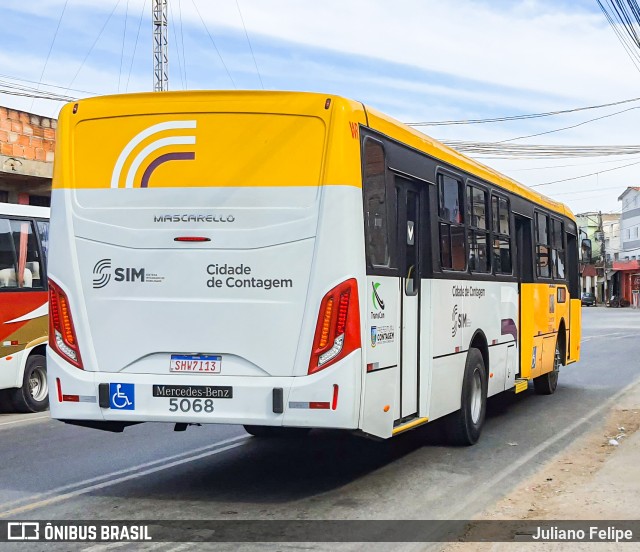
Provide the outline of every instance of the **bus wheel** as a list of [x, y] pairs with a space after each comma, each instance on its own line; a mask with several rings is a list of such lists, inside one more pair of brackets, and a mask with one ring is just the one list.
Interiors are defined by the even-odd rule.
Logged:
[[301, 438], [306, 436], [310, 430], [309, 428], [286, 427], [276, 426], [267, 426], [243, 425], [244, 429], [250, 434], [256, 437], [263, 438]]
[[451, 415], [448, 421], [448, 434], [450, 443], [454, 445], [463, 446], [473, 445], [478, 441], [485, 418], [487, 397], [487, 377], [481, 352], [475, 348], [470, 348], [467, 355], [461, 397], [461, 409]]
[[556, 341], [553, 370], [547, 373], [533, 379], [534, 387], [536, 393], [542, 395], [550, 395], [554, 393], [557, 387], [559, 373], [562, 362], [562, 358], [558, 341]]
[[24, 374], [22, 387], [12, 390], [12, 400], [15, 410], [22, 413], [39, 412], [46, 410], [49, 406], [48, 389], [48, 383], [46, 371], [46, 360], [43, 355], [35, 354], [28, 357]]

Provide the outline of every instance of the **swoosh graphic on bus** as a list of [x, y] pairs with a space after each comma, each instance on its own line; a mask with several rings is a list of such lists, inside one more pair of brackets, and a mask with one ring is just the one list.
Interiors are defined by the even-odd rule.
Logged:
[[[180, 120], [178, 121], [170, 121], [150, 126], [139, 133], [127, 143], [118, 157], [113, 170], [111, 181], [111, 188], [118, 188], [124, 166], [127, 160], [133, 152], [135, 148], [148, 138], [163, 131], [172, 130], [192, 129], [196, 128], [196, 120]], [[195, 144], [195, 136], [174, 136], [155, 141], [144, 149], [134, 160], [126, 175], [126, 182], [125, 187], [129, 188], [133, 187], [133, 181], [136, 172], [146, 156], [160, 148], [169, 145]]]
[[142, 177], [141, 184], [141, 188], [147, 188], [152, 173], [158, 166], [168, 161], [183, 160], [195, 160], [195, 152], [174, 152], [161, 155], [149, 164]]
[[14, 319], [4, 322], [4, 324], [9, 324], [14, 323], [21, 322], [48, 315], [48, 302], [45, 303], [28, 313], [24, 315]]
[[376, 301], [383, 311], [385, 308], [384, 302], [380, 297], [377, 292], [377, 288], [382, 284], [378, 283], [373, 283], [372, 281], [373, 295], [373, 303], [375, 308], [376, 306]]

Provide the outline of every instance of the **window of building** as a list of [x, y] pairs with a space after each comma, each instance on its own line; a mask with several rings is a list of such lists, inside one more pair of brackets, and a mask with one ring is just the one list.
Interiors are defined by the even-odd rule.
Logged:
[[549, 219], [547, 215], [538, 212], [535, 216], [536, 228], [536, 257], [537, 273], [540, 278], [551, 278], [550, 255]]
[[487, 201], [488, 195], [486, 191], [476, 186], [467, 185], [467, 211], [468, 233], [469, 269], [473, 272], [490, 272], [490, 259], [488, 254], [489, 236], [489, 231], [487, 215]]
[[52, 199], [48, 196], [29, 195], [29, 204], [35, 206], [49, 207]]
[[9, 199], [9, 195], [8, 191], [6, 191], [0, 190], [0, 202], [7, 203], [8, 203]]
[[381, 143], [368, 139], [364, 143], [364, 169], [363, 192], [365, 227], [366, 255], [368, 265], [375, 267], [392, 267], [392, 231], [389, 224], [390, 218], [388, 214], [393, 205], [389, 206], [385, 174], [386, 165], [384, 149]]
[[439, 230], [440, 246], [441, 268], [460, 271], [466, 270], [466, 258], [464, 216], [464, 206], [463, 185], [461, 181], [448, 175], [440, 174], [438, 178], [439, 208]]
[[494, 272], [498, 274], [511, 274], [512, 270], [510, 230], [510, 225], [509, 202], [504, 198], [493, 194], [492, 201], [493, 259]]

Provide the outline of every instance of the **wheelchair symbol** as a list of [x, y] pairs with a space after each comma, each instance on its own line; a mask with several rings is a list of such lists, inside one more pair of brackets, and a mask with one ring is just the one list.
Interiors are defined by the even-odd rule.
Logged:
[[113, 405], [117, 408], [125, 408], [132, 405], [132, 404], [127, 395], [121, 392], [121, 384], [117, 384], [117, 388], [116, 392], [112, 397], [112, 401]]
[[126, 410], [132, 410], [135, 408], [134, 385], [130, 384], [112, 383], [110, 386], [110, 399], [111, 407], [115, 409]]

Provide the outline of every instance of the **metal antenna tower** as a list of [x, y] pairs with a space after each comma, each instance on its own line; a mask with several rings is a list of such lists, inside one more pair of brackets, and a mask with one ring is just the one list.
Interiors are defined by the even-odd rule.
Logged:
[[153, 43], [154, 67], [154, 91], [168, 91], [168, 14], [167, 0], [152, 0]]

